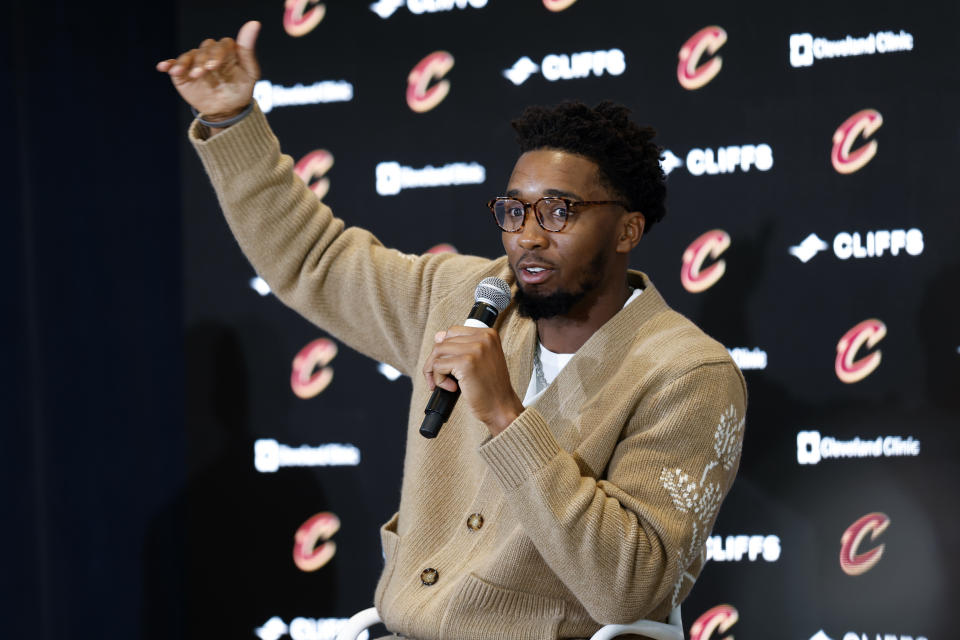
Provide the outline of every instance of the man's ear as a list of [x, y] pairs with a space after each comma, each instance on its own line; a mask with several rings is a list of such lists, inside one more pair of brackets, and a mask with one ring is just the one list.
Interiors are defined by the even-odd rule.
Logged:
[[639, 211], [627, 212], [621, 219], [621, 233], [619, 237], [616, 249], [617, 253], [629, 253], [639, 242], [643, 234], [645, 223], [645, 216]]

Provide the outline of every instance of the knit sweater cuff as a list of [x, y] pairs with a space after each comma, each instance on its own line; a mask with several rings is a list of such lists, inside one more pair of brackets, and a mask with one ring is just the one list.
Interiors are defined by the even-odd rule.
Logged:
[[215, 184], [219, 183], [222, 178], [235, 175], [249, 168], [251, 160], [256, 161], [278, 152], [279, 144], [259, 106], [255, 104], [251, 113], [242, 120], [210, 138], [208, 128], [194, 120], [188, 131], [189, 138], [196, 150]]
[[506, 490], [511, 490], [517, 487], [552, 460], [562, 450], [547, 423], [537, 410], [528, 408], [506, 429], [480, 447], [479, 451], [481, 455], [498, 478], [502, 487]]

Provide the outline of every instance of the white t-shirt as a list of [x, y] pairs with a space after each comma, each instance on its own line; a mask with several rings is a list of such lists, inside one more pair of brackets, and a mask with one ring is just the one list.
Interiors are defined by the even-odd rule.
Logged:
[[[544, 376], [548, 387], [575, 354], [555, 353], [545, 348], [538, 339], [537, 346]], [[537, 374], [535, 365], [523, 402], [525, 407], [533, 403], [546, 388], [537, 390]], [[623, 306], [625, 307], [642, 293], [642, 289], [636, 288]]]

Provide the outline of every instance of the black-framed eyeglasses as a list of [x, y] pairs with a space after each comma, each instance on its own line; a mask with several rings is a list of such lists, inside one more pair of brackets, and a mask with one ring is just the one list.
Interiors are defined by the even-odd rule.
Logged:
[[621, 201], [576, 201], [563, 197], [546, 196], [530, 203], [514, 198], [501, 196], [490, 201], [486, 204], [491, 211], [498, 227], [507, 232], [519, 232], [523, 227], [525, 222], [527, 209], [532, 208], [538, 223], [544, 230], [552, 232], [560, 232], [565, 228], [571, 215], [579, 208], [594, 205], [618, 205], [628, 209], [628, 204]]

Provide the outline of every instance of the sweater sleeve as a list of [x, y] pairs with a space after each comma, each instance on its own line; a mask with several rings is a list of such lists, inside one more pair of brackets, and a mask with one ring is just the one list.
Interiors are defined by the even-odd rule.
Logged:
[[360, 352], [387, 363], [410, 375], [415, 368], [427, 316], [434, 303], [477, 268], [481, 268], [487, 260], [449, 254], [416, 256], [385, 248], [371, 233], [359, 228], [345, 226], [294, 173], [292, 158], [283, 154], [260, 109], [256, 109], [241, 122], [206, 140], [204, 127], [194, 122], [189, 135], [211, 180], [228, 223], [244, 254], [281, 301]]
[[481, 446], [481, 453], [499, 481], [514, 514], [547, 564], [599, 624], [624, 623], [645, 617], [663, 619], [685, 596], [702, 567], [704, 545], [722, 500], [732, 484], [739, 463], [746, 398], [742, 378], [731, 363], [703, 364], [641, 400], [621, 435], [602, 480], [583, 473], [575, 454], [562, 449], [542, 416], [534, 409], [527, 409], [507, 429]]

